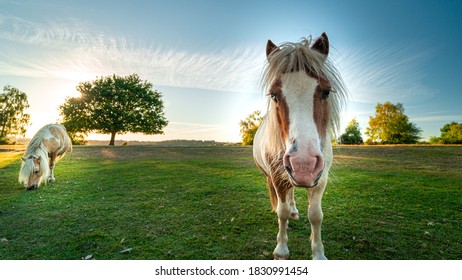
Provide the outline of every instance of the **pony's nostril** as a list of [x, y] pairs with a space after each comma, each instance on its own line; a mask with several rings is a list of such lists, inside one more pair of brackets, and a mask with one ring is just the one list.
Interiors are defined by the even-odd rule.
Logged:
[[[314, 173], [321, 174], [324, 168], [324, 161], [322, 157], [321, 156], [317, 156], [316, 158], [316, 162], [315, 166], [313, 170]], [[318, 176], [319, 178], [319, 175]]]
[[285, 170], [290, 174], [293, 172], [292, 168], [290, 167], [292, 166], [285, 165]]

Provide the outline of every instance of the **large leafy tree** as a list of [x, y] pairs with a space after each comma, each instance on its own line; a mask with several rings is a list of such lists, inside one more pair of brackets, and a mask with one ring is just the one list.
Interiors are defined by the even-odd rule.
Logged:
[[452, 122], [445, 125], [440, 129], [441, 133], [441, 137], [431, 137], [430, 139], [430, 143], [435, 144], [462, 144], [462, 123]]
[[256, 111], [251, 114], [244, 120], [240, 120], [240, 125], [241, 129], [240, 129], [242, 140], [242, 145], [252, 145], [253, 143], [254, 137], [257, 130], [261, 123], [263, 118], [260, 114], [260, 111]]
[[362, 138], [360, 129], [359, 124], [355, 118], [348, 124], [348, 125], [345, 130], [345, 133], [342, 134], [339, 139], [341, 144], [363, 144], [363, 138]]
[[107, 134], [111, 134], [111, 139], [109, 145], [114, 145], [116, 134], [121, 134], [129, 132], [135, 133], [154, 134], [159, 134], [163, 133], [163, 128], [169, 123], [164, 115], [162, 96], [160, 92], [152, 89], [152, 84], [146, 81], [141, 80], [137, 73], [123, 77], [115, 75], [103, 77], [90, 82], [85, 82], [81, 83], [77, 86], [77, 90], [81, 93], [81, 97], [75, 97], [67, 98], [64, 104], [59, 107], [63, 125], [67, 128], [71, 135], [80, 135], [92, 132]]
[[9, 143], [9, 137], [16, 136], [24, 136], [26, 132], [26, 128], [29, 124], [30, 119], [30, 115], [24, 112], [29, 106], [27, 97], [26, 93], [22, 92], [18, 89], [12, 86], [6, 85], [3, 89], [3, 93], [0, 94], [0, 143]]
[[404, 107], [401, 103], [393, 104], [389, 102], [385, 102], [384, 104], [378, 103], [376, 107], [376, 113], [374, 117], [370, 116], [369, 125], [365, 132], [369, 137], [366, 142], [368, 144], [412, 144], [417, 143], [420, 138], [421, 130], [413, 123], [409, 122], [409, 118], [404, 114]]

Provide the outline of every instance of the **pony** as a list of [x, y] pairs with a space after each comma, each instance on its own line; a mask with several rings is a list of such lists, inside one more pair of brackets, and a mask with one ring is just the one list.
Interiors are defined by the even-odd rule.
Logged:
[[65, 155], [65, 153], [72, 149], [72, 145], [71, 140], [67, 134], [66, 129], [62, 126], [58, 124], [48, 124], [40, 129], [29, 142], [24, 155], [22, 158], [22, 163], [19, 175], [19, 182], [25, 186], [27, 190], [32, 190], [38, 188], [41, 183], [47, 180], [53, 182], [55, 181], [54, 172], [55, 163]]
[[321, 201], [327, 183], [329, 170], [332, 164], [333, 158], [331, 135], [336, 135], [340, 122], [340, 114], [345, 102], [347, 92], [340, 74], [328, 58], [329, 50], [329, 40], [324, 32], [313, 43], [311, 37], [303, 38], [297, 43], [284, 43], [278, 46], [269, 39], [266, 46], [267, 63], [263, 72], [262, 85], [268, 97], [268, 110], [255, 135], [253, 150], [254, 161], [259, 169], [266, 177], [272, 208], [277, 214], [279, 230], [277, 236], [277, 245], [273, 252], [274, 259], [288, 259], [289, 255], [287, 230], [289, 218], [297, 220], [299, 216], [294, 199], [294, 186], [308, 189], [308, 216], [311, 227], [311, 247], [313, 259], [326, 259], [321, 236], [321, 224], [323, 220]]

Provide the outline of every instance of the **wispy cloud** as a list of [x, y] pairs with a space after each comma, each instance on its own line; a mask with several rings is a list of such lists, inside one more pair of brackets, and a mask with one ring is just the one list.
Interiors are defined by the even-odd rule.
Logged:
[[[159, 85], [243, 92], [250, 91], [259, 91], [258, 87], [264, 60], [263, 46], [245, 46], [235, 49], [213, 49], [205, 47], [202, 51], [194, 52], [167, 48], [148, 42], [135, 43], [115, 34], [107, 34], [91, 23], [80, 20], [66, 19], [66, 21], [32, 22], [17, 17], [0, 15], [0, 40], [22, 46], [4, 51], [0, 55], [0, 74], [38, 77], [53, 77], [83, 81], [104, 75], [137, 73]], [[341, 49], [335, 58], [354, 101], [358, 102], [373, 103], [386, 101], [397, 102], [404, 102], [419, 98], [428, 98], [434, 94], [434, 90], [424, 85], [424, 73], [422, 66], [428, 56], [432, 54], [431, 50], [416, 52], [416, 46], [409, 45], [401, 47], [384, 46], [378, 48], [352, 47]]]
[[422, 66], [428, 57], [432, 55], [432, 50], [420, 51], [416, 51], [417, 46], [412, 44], [404, 46], [384, 46], [376, 48], [356, 47], [352, 47], [342, 50], [342, 54], [338, 57], [339, 65], [345, 81], [350, 90], [353, 101], [368, 103], [374, 103], [387, 101], [396, 102], [406, 102], [425, 99], [433, 96], [435, 90], [424, 85], [424, 73]]
[[200, 52], [192, 52], [163, 48], [147, 42], [137, 44], [130, 42], [122, 36], [104, 34], [90, 23], [73, 20], [69, 20], [65, 22], [39, 23], [27, 21], [16, 17], [0, 16], [0, 40], [22, 46], [21, 50], [11, 49], [0, 54], [0, 74], [39, 77], [50, 77], [79, 80], [93, 79], [97, 76], [113, 74], [123, 74], [137, 73], [159, 85], [233, 91], [253, 91], [258, 88], [258, 83], [264, 60], [263, 48], [244, 47], [236, 49], [227, 49], [221, 50], [205, 49]]
[[410, 120], [414, 122], [425, 123], [447, 123], [455, 121], [458, 122], [462, 122], [462, 114], [457, 115], [451, 114], [443, 114], [437, 115], [431, 114], [433, 115], [427, 115], [415, 116], [410, 119]]

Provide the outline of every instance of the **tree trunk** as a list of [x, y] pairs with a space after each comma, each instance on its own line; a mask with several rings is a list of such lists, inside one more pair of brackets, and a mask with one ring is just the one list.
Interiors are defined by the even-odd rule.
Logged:
[[5, 126], [6, 128], [7, 117], [5, 116], [1, 116], [1, 119], [5, 121], [1, 124], [2, 129], [0, 133], [0, 139], [4, 139], [2, 138], [6, 139], [5, 130], [6, 130]]
[[113, 145], [111, 146], [115, 145], [115, 140], [116, 132], [111, 132], [111, 139], [109, 145]]

